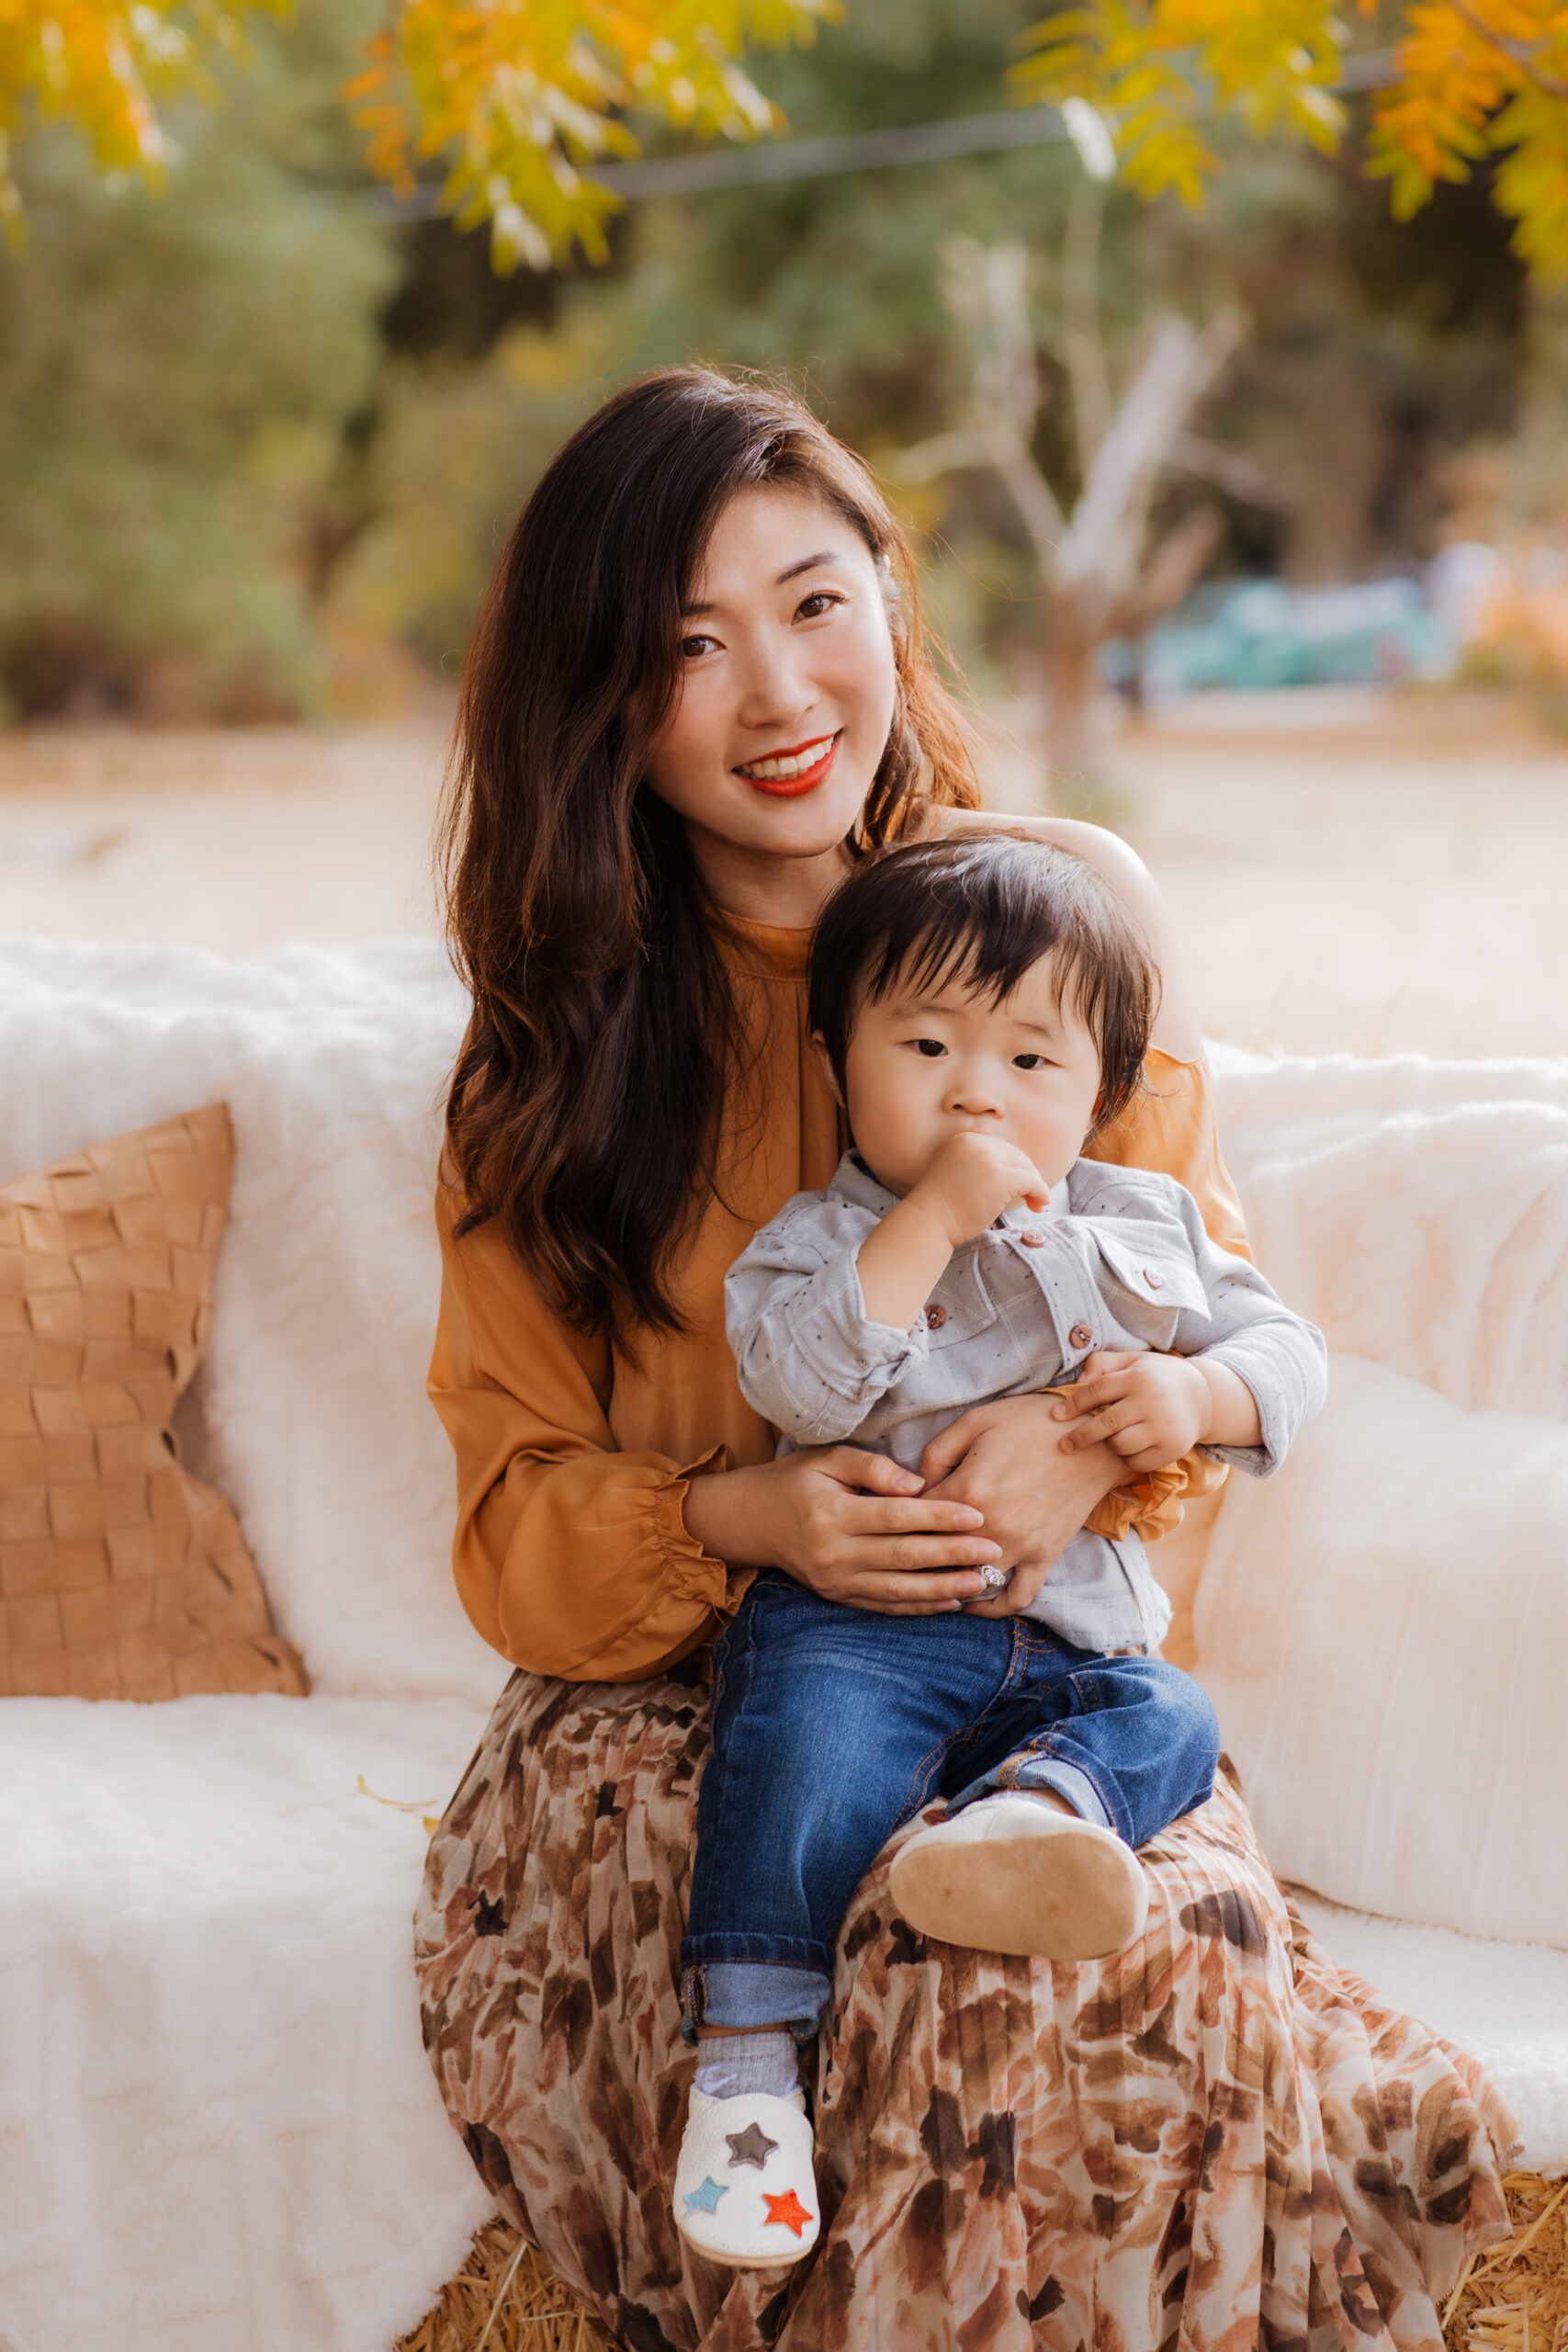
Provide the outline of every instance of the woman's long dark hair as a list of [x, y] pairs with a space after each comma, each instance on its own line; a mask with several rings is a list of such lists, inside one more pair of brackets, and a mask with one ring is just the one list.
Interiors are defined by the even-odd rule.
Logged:
[[649, 749], [678, 692], [682, 609], [721, 510], [739, 490], [774, 484], [813, 492], [840, 511], [859, 533], [889, 585], [897, 687], [894, 722], [852, 845], [860, 853], [895, 839], [919, 798], [972, 807], [978, 797], [963, 723], [937, 679], [919, 631], [908, 545], [867, 470], [790, 394], [694, 368], [648, 375], [604, 403], [558, 453], [519, 517], [492, 582], [465, 669], [441, 839], [450, 938], [475, 1008], [447, 1102], [448, 1163], [465, 1202], [459, 1232], [494, 1217], [554, 1306], [580, 1329], [680, 1328], [670, 1284], [672, 1256], [715, 1181], [714, 1154], [726, 1085], [739, 1071], [733, 1003], [682, 824], [644, 782]]

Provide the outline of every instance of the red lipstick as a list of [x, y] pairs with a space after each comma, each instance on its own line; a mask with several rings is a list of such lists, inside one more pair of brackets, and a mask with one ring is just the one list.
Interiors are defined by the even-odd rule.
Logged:
[[[745, 775], [740, 768], [736, 771], [754, 789], [769, 797], [785, 798], [801, 797], [814, 790], [824, 781], [833, 764], [842, 732], [834, 735], [822, 757], [811, 767], [793, 777], [762, 779]], [[807, 746], [784, 747], [765, 756], [770, 759], [786, 758]]]

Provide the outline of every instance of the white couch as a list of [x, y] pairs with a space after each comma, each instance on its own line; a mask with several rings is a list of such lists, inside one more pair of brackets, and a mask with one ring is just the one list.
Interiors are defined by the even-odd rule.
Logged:
[[[231, 1103], [239, 1149], [209, 1360], [181, 1415], [188, 1458], [236, 1504], [282, 1628], [301, 1648], [315, 1684], [310, 1700], [200, 1698], [152, 1707], [20, 1699], [0, 1702], [0, 2348], [22, 2352], [382, 2352], [426, 2310], [491, 2208], [438, 2099], [420, 2046], [409, 1932], [425, 1830], [456, 1782], [506, 1671], [462, 1620], [447, 1575], [451, 1463], [422, 1388], [438, 1278], [429, 1209], [440, 1096], [464, 1008], [438, 950], [422, 943], [285, 951], [233, 965], [188, 951], [0, 943], [0, 1182], [106, 1136], [220, 1098]], [[1324, 1148], [1397, 1125], [1401, 1104], [1437, 1131], [1450, 1104], [1530, 1102], [1568, 1138], [1568, 1066], [1253, 1062], [1222, 1055], [1217, 1076], [1228, 1142], [1270, 1272], [1320, 1318], [1334, 1279], [1311, 1264]], [[1568, 2170], [1568, 1951], [1494, 1942], [1313, 1904], [1332, 1951], [1492, 2064], [1524, 2120], [1528, 2163]], [[1381, 1314], [1330, 1339], [1440, 1389], [1389, 1269]], [[1531, 1409], [1563, 1416], [1562, 1393]]]

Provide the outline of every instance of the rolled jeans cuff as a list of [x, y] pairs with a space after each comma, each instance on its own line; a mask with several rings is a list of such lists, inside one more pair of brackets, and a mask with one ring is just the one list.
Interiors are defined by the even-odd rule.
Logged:
[[968, 1785], [948, 1804], [949, 1816], [984, 1797], [1014, 1789], [1047, 1791], [1058, 1795], [1083, 1819], [1123, 1836], [1124, 1830], [1086, 1771], [1077, 1766], [1042, 1753], [1026, 1753], [1010, 1758]]
[[683, 1970], [682, 2034], [686, 2042], [694, 2042], [702, 2024], [737, 2029], [784, 2027], [802, 2043], [816, 2036], [822, 2011], [832, 1996], [831, 1975], [817, 1968], [764, 1961], [714, 1959], [692, 1961]]

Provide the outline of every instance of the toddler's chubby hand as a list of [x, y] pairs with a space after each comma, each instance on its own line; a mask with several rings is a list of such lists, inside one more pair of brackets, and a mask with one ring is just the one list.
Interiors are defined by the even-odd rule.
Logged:
[[1005, 1209], [1021, 1199], [1032, 1209], [1043, 1210], [1049, 1199], [1048, 1188], [1032, 1161], [1016, 1147], [994, 1136], [968, 1131], [953, 1135], [942, 1146], [907, 1197], [942, 1228], [953, 1250], [987, 1230]]
[[1209, 1437], [1213, 1406], [1209, 1384], [1197, 1362], [1175, 1355], [1145, 1351], [1096, 1351], [1086, 1359], [1081, 1376], [1072, 1394], [1055, 1402], [1053, 1418], [1074, 1423], [1061, 1440], [1061, 1451], [1071, 1453], [1104, 1439], [1134, 1472], [1151, 1472], [1177, 1460]]

